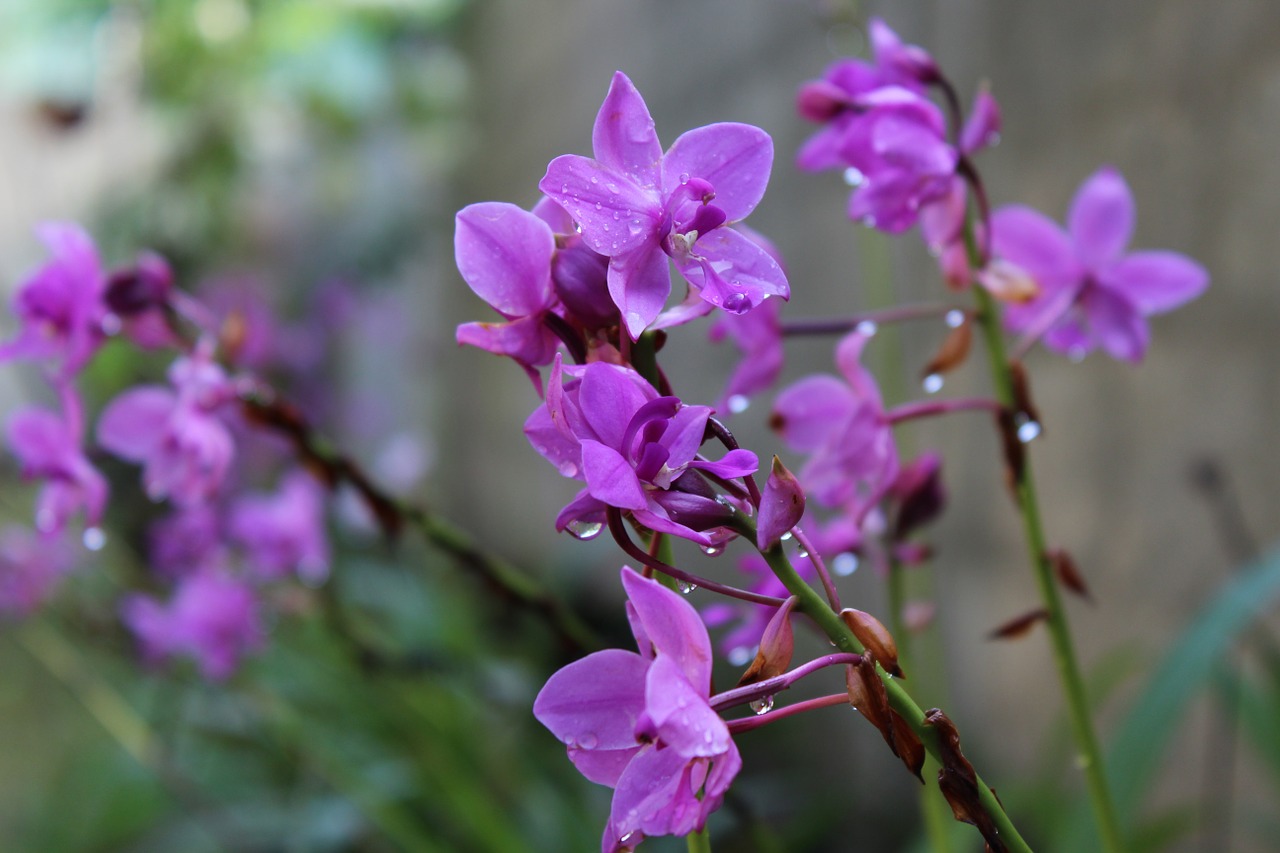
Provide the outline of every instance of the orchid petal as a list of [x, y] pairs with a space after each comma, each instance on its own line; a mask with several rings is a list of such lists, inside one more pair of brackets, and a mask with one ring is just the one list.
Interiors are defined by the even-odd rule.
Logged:
[[[622, 443], [633, 416], [646, 403], [658, 397], [657, 392], [632, 369], [599, 362], [587, 366], [578, 389], [578, 403], [585, 419], [601, 443], [617, 450], [622, 450]], [[585, 439], [580, 430], [574, 432]]]
[[776, 399], [770, 423], [790, 448], [802, 452], [814, 452], [824, 445], [835, 427], [854, 413], [861, 404], [845, 383], [830, 375], [814, 375], [802, 379], [785, 389]]
[[98, 421], [96, 434], [98, 444], [120, 457], [132, 461], [140, 461], [151, 457], [164, 436], [169, 420], [177, 404], [175, 395], [168, 389], [158, 386], [142, 386], [124, 392], [107, 404]]
[[626, 175], [594, 160], [576, 155], [563, 155], [552, 160], [539, 186], [540, 190], [565, 208], [581, 227], [583, 241], [596, 252], [611, 257], [635, 251], [647, 242], [655, 241], [662, 214], [662, 207], [656, 189], [647, 189]]
[[1119, 293], [1103, 288], [1091, 288], [1086, 291], [1082, 300], [1082, 307], [1088, 319], [1090, 330], [1099, 343], [1112, 357], [1136, 363], [1142, 360], [1149, 342], [1149, 328], [1139, 309]]
[[584, 440], [581, 445], [583, 472], [591, 495], [611, 506], [632, 510], [642, 509], [646, 507], [645, 493], [632, 465], [614, 449], [593, 440]]
[[659, 173], [658, 166], [662, 153], [654, 122], [642, 97], [630, 79], [619, 70], [614, 76], [608, 92], [597, 115], [593, 130], [593, 148], [596, 159], [607, 168], [626, 175], [641, 186], [651, 187], [657, 185]]
[[1023, 206], [1008, 206], [996, 211], [992, 218], [992, 247], [995, 255], [1020, 267], [1044, 287], [1079, 280], [1083, 274], [1069, 237], [1057, 224], [1036, 210]]
[[678, 594], [655, 581], [644, 578], [629, 568], [624, 568], [621, 574], [623, 586], [635, 610], [637, 618], [658, 654], [670, 656], [691, 685], [700, 690], [709, 690], [710, 685], [712, 654], [707, 631], [695, 609]]
[[1078, 256], [1087, 267], [1097, 269], [1118, 259], [1130, 240], [1134, 224], [1135, 212], [1132, 194], [1120, 173], [1112, 167], [1104, 167], [1089, 178], [1075, 194], [1068, 217], [1068, 228]]
[[768, 134], [759, 128], [740, 123], [719, 123], [693, 129], [679, 136], [662, 160], [662, 187], [668, 195], [692, 177], [708, 181], [714, 189], [716, 206], [722, 209], [730, 221], [742, 220], [753, 211], [763, 196], [769, 180], [773, 158], [773, 144]]
[[547, 310], [555, 301], [550, 271], [554, 240], [550, 227], [539, 217], [511, 204], [495, 202], [468, 205], [455, 216], [455, 260], [462, 277], [475, 293], [507, 318], [523, 317]]
[[634, 340], [638, 340], [643, 331], [659, 316], [671, 292], [671, 279], [668, 258], [655, 242], [643, 245], [635, 251], [612, 260], [608, 268], [607, 279], [610, 294], [621, 313], [629, 335]]
[[645, 677], [651, 664], [638, 654], [619, 649], [606, 649], [577, 660], [554, 673], [540, 691], [533, 705], [534, 716], [568, 747], [586, 750], [618, 750], [637, 746], [634, 732], [637, 720], [644, 709]]
[[1209, 276], [1204, 267], [1184, 255], [1166, 251], [1146, 251], [1128, 254], [1116, 264], [1098, 275], [1099, 280], [1112, 290], [1121, 293], [1145, 315], [1171, 310], [1199, 296], [1207, 288]]
[[754, 452], [743, 449], [730, 450], [722, 459], [716, 461], [698, 460], [689, 463], [689, 468], [705, 471], [723, 478], [730, 479], [748, 476], [755, 473], [759, 467], [759, 461], [757, 456]]
[[686, 758], [708, 757], [720, 754], [726, 750], [731, 739], [725, 721], [709, 706], [706, 692], [701, 692], [689, 683], [677, 662], [665, 655], [659, 654], [648, 669], [645, 685], [645, 711], [655, 727], [660, 741]]

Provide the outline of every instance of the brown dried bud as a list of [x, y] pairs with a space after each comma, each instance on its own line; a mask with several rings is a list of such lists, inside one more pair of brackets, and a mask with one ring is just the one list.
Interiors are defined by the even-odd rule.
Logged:
[[922, 742], [904, 719], [891, 708], [885, 686], [875, 668], [875, 662], [868, 656], [864, 655], [860, 663], [846, 668], [846, 686], [851, 705], [879, 730], [893, 754], [901, 759], [909, 771], [923, 782], [921, 771], [925, 757], [925, 749]]
[[891, 675], [901, 678], [905, 677], [898, 663], [898, 654], [895, 640], [882, 623], [869, 614], [852, 608], [846, 608], [839, 613], [842, 619], [870, 655]]
[[737, 686], [744, 686], [781, 675], [789, 668], [794, 648], [794, 639], [790, 616], [798, 600], [797, 596], [790, 596], [777, 610], [765, 628], [756, 657], [739, 681]]
[[921, 371], [921, 378], [947, 373], [962, 364], [967, 358], [972, 340], [972, 322], [966, 313], [963, 321], [949, 332], [942, 342], [938, 350], [928, 364]]
[[1040, 417], [1031, 395], [1029, 377], [1024, 367], [1020, 361], [1015, 360], [1008, 363], [1013, 387], [1014, 405], [1017, 411], [1024, 415], [1026, 419], [1040, 423]]
[[1048, 620], [1049, 612], [1041, 607], [1007, 621], [989, 633], [989, 639], [998, 639], [1003, 640], [1018, 639], [1028, 634], [1038, 622]]
[[1067, 589], [1093, 604], [1093, 598], [1075, 562], [1068, 552], [1063, 549], [1052, 549], [1045, 554], [1046, 558], [1050, 561], [1058, 581]]
[[1009, 409], [1003, 408], [996, 414], [997, 427], [1001, 440], [1003, 458], [1005, 463], [1006, 483], [1014, 498], [1015, 502], [1019, 502], [1018, 488], [1025, 466], [1025, 446], [1018, 436], [1019, 417], [1017, 413]]
[[935, 708], [925, 712], [925, 725], [937, 729], [939, 733], [939, 759], [942, 766], [938, 774], [939, 788], [951, 806], [956, 820], [975, 825], [993, 852], [1002, 853], [1007, 850], [991, 817], [981, 804], [976, 772], [961, 751], [959, 735], [954, 725], [941, 710]]

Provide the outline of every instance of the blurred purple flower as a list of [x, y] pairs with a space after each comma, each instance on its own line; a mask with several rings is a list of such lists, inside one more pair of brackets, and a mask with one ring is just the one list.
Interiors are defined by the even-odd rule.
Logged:
[[309, 583], [318, 583], [327, 576], [329, 568], [329, 550], [324, 518], [325, 490], [314, 477], [302, 470], [296, 470], [285, 476], [278, 492], [272, 495], [252, 495], [239, 498], [231, 506], [228, 524], [229, 537], [245, 548], [253, 569], [263, 578], [278, 578], [293, 572]]
[[187, 507], [180, 507], [167, 516], [152, 523], [148, 531], [148, 556], [152, 568], [165, 577], [173, 579], [210, 570], [223, 564], [224, 551], [222, 526], [218, 510], [207, 504], [198, 504]]
[[771, 138], [757, 127], [734, 123], [715, 124], [688, 131], [663, 154], [650, 114], [639, 92], [625, 75], [617, 71], [596, 119], [592, 137], [595, 159], [567, 154], [552, 160], [538, 188], [565, 208], [579, 225], [584, 243], [609, 259], [608, 288], [633, 340], [659, 316], [671, 292], [669, 257], [702, 299], [732, 314], [748, 311], [768, 295], [790, 296], [784, 272], [768, 253], [737, 231], [723, 226], [746, 217], [760, 201], [768, 181], [773, 153]]
[[155, 663], [175, 657], [192, 658], [204, 678], [214, 681], [226, 680], [234, 671], [243, 657], [260, 649], [265, 641], [256, 592], [245, 582], [216, 571], [206, 571], [181, 578], [167, 606], [147, 596], [133, 594], [124, 600], [121, 607], [122, 619], [139, 640], [145, 658]]
[[71, 517], [83, 509], [87, 526], [96, 527], [101, 521], [108, 495], [107, 481], [88, 460], [81, 447], [83, 424], [79, 399], [68, 385], [62, 387], [63, 414], [37, 407], [28, 407], [15, 412], [8, 421], [7, 437], [10, 447], [20, 461], [22, 476], [27, 479], [41, 479], [45, 481], [36, 502], [35, 526], [41, 533], [54, 534], [62, 531]]
[[78, 224], [52, 221], [39, 226], [37, 234], [50, 250], [51, 258], [20, 287], [13, 301], [13, 310], [23, 325], [17, 339], [0, 347], [0, 360], [25, 359], [58, 362], [60, 377], [70, 377], [87, 363], [103, 342], [103, 320], [107, 312], [102, 300], [106, 280], [92, 239]]
[[231, 434], [217, 412], [235, 397], [235, 387], [209, 353], [210, 346], [201, 344], [191, 356], [177, 359], [168, 372], [174, 390], [159, 386], [140, 386], [124, 392], [109, 403], [98, 420], [97, 442], [116, 456], [143, 464], [143, 482], [147, 495], [155, 501], [167, 497], [185, 507], [210, 500], [221, 487], [235, 450]]
[[724, 525], [730, 513], [695, 472], [702, 471], [724, 478], [743, 477], [757, 470], [758, 458], [748, 450], [733, 450], [717, 463], [698, 458], [711, 407], [685, 405], [675, 397], [662, 397], [632, 368], [598, 362], [579, 368], [563, 368], [558, 355], [548, 385], [546, 402], [526, 421], [525, 431], [535, 449], [559, 468], [563, 475], [586, 481], [586, 487], [559, 515], [555, 523], [559, 530], [583, 524], [598, 525], [608, 505], [631, 512], [635, 520], [649, 528], [711, 546], [713, 539], [706, 531]]
[[568, 756], [588, 779], [615, 789], [611, 813], [602, 838], [603, 853], [632, 849], [648, 836], [685, 835], [702, 829], [742, 765], [725, 721], [709, 706], [712, 652], [706, 629], [692, 606], [674, 592], [623, 567], [621, 579], [629, 597], [627, 611], [640, 654], [614, 649], [596, 652], [561, 669], [550, 678], [535, 700], [533, 714], [567, 746]]
[[1132, 193], [1116, 169], [1104, 166], [1083, 184], [1072, 202], [1065, 233], [1056, 223], [1029, 207], [1009, 206], [996, 212], [992, 220], [993, 255], [1008, 268], [1022, 271], [1039, 286], [1039, 295], [1024, 303], [1010, 305], [1004, 316], [1007, 329], [1033, 340], [1042, 336], [1046, 347], [1079, 358], [1099, 345], [1115, 358], [1136, 362], [1143, 358], [1150, 338], [1146, 317], [1172, 309], [1198, 296], [1208, 285], [1208, 273], [1202, 266], [1183, 255], [1167, 251], [1124, 252], [1132, 234], [1135, 213]]
[[39, 535], [23, 527], [11, 526], [0, 532], [0, 617], [23, 617], [28, 615], [48, 599], [56, 586], [75, 566], [75, 555], [67, 540], [56, 535]]
[[858, 361], [868, 337], [855, 331], [842, 340], [836, 349], [836, 363], [844, 378], [818, 374], [800, 380], [783, 391], [776, 400], [770, 423], [792, 449], [811, 455], [798, 474], [809, 496], [825, 506], [850, 508], [856, 523], [878, 502], [898, 474], [898, 457], [893, 435], [874, 377]]

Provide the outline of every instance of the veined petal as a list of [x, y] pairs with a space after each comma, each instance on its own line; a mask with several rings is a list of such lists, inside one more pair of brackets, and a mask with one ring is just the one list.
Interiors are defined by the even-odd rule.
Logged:
[[1124, 179], [1115, 168], [1104, 167], [1087, 179], [1074, 197], [1068, 217], [1068, 230], [1075, 245], [1077, 255], [1086, 266], [1096, 270], [1118, 259], [1130, 240], [1134, 223], [1135, 214], [1133, 197]]
[[620, 71], [616, 71], [593, 128], [593, 148], [596, 159], [608, 168], [626, 175], [641, 186], [652, 187], [658, 184], [659, 168], [662, 152], [653, 119], [642, 97], [630, 79]]
[[591, 440], [583, 440], [582, 445], [582, 460], [583, 472], [591, 495], [606, 504], [623, 509], [636, 510], [646, 508], [646, 503], [644, 490], [631, 464], [612, 448]]
[[583, 242], [600, 254], [611, 257], [635, 251], [647, 242], [656, 242], [658, 229], [662, 218], [662, 208], [657, 190], [643, 187], [626, 174], [592, 159], [575, 155], [563, 155], [551, 161], [539, 186], [541, 191], [564, 207], [581, 227]]
[[1120, 292], [1145, 315], [1171, 310], [1199, 296], [1208, 285], [1209, 275], [1205, 268], [1184, 255], [1167, 251], [1146, 251], [1129, 254], [1108, 269], [1098, 274], [1098, 279], [1110, 289]]
[[691, 177], [707, 180], [714, 188], [716, 205], [724, 211], [730, 221], [742, 220], [756, 207], [765, 192], [770, 174], [773, 157], [773, 145], [770, 136], [758, 127], [737, 123], [718, 123], [690, 130], [678, 138], [662, 160], [662, 185], [664, 194], [670, 194]]
[[454, 244], [456, 264], [462, 276], [472, 290], [494, 308], [508, 318], [523, 317], [547, 310], [555, 301], [550, 271], [554, 240], [551, 228], [539, 217], [511, 204], [495, 202], [468, 205], [456, 215]]
[[710, 685], [712, 654], [710, 642], [706, 629], [695, 609], [677, 593], [624, 567], [621, 574], [623, 586], [634, 608], [637, 618], [658, 655], [668, 655], [695, 689], [709, 691]]
[[659, 316], [671, 292], [671, 279], [668, 258], [655, 241], [641, 246], [637, 250], [611, 260], [607, 274], [609, 293], [620, 311], [628, 333], [636, 341], [644, 331]]
[[834, 430], [854, 413], [861, 404], [847, 384], [830, 375], [814, 375], [801, 379], [786, 389], [776, 398], [770, 423], [790, 448], [802, 452], [814, 452], [826, 443]]
[[658, 740], [687, 758], [716, 756], [726, 751], [731, 738], [724, 720], [710, 708], [706, 694], [690, 684], [677, 663], [670, 657], [660, 654], [652, 663], [646, 675], [645, 710], [657, 730]]
[[586, 750], [614, 750], [638, 746], [634, 733], [637, 720], [644, 709], [645, 677], [651, 664], [638, 654], [619, 649], [609, 649], [593, 653], [572, 663], [553, 674], [540, 691], [533, 705], [534, 716], [568, 747]]
[[992, 218], [992, 245], [995, 256], [1011, 262], [1024, 270], [1044, 287], [1082, 279], [1083, 273], [1069, 238], [1056, 223], [1036, 210], [1023, 206], [1007, 206], [996, 211]]

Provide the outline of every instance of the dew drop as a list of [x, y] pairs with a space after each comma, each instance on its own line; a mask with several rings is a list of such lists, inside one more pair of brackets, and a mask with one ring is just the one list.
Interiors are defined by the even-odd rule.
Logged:
[[935, 394], [943, 388], [944, 382], [944, 378], [939, 374], [934, 373], [925, 377], [922, 384], [923, 389], [926, 394]]
[[610, 192], [617, 195], [620, 191], [618, 186], [614, 183], [610, 182], [607, 186]]
[[570, 478], [576, 477], [578, 471], [578, 467], [573, 461], [565, 461], [558, 466], [558, 469], [562, 476]]
[[680, 174], [679, 180], [682, 185], [686, 185], [690, 182], [690, 177], [689, 173], [685, 172]]
[[848, 167], [843, 174], [843, 179], [846, 184], [851, 187], [857, 187], [865, 181], [865, 175], [859, 170], [853, 167]]
[[699, 547], [707, 556], [714, 557], [718, 556], [724, 553], [725, 549], [723, 545], [703, 545]]
[[599, 183], [599, 179], [598, 176], [593, 175], [590, 179], [590, 181], [593, 185]]
[[598, 202], [595, 205], [596, 210], [602, 210], [602, 203]]
[[1017, 429], [1017, 436], [1020, 442], [1024, 443], [1028, 443], [1032, 441], [1040, 435], [1042, 430], [1041, 424], [1034, 420], [1028, 419], [1020, 423]]
[[855, 329], [858, 333], [867, 337], [874, 336], [878, 330], [878, 325], [875, 321], [867, 320], [863, 320], [856, 325]]
[[641, 233], [643, 229], [641, 221], [638, 219], [633, 219], [629, 224], [629, 230], [632, 235], [637, 235]]
[[696, 584], [691, 583], [681, 580], [677, 580], [677, 588], [681, 594], [688, 595], [698, 588]]
[[590, 522], [579, 519], [570, 522], [566, 525], [566, 529], [573, 537], [583, 541], [587, 541], [596, 538], [601, 532], [603, 528], [603, 524], [596, 522]]
[[625, 850], [629, 850], [632, 849], [632, 842], [638, 834], [638, 831], [634, 830], [621, 836], [618, 840], [618, 845]]
[[614, 221], [618, 221], [620, 218], [620, 214], [618, 211], [614, 211], [613, 216]]
[[738, 646], [733, 648], [728, 652], [727, 657], [728, 661], [731, 665], [736, 667], [745, 665], [753, 659], [755, 653], [753, 649], [745, 646]]
[[741, 394], [736, 394], [729, 397], [727, 401], [727, 406], [730, 412], [734, 414], [740, 413], [748, 409], [750, 402], [746, 396]]
[[100, 527], [92, 526], [85, 529], [82, 538], [83, 543], [86, 548], [91, 551], [99, 551], [106, 545], [106, 536], [104, 531]]
[[789, 530], [780, 537], [780, 541], [790, 541], [793, 537], [793, 535]]
[[859, 561], [857, 555], [851, 552], [844, 552], [837, 555], [832, 561], [832, 568], [835, 574], [841, 576], [848, 576], [853, 574], [857, 569], [859, 565]]
[[730, 295], [723, 300], [722, 308], [727, 312], [737, 314], [743, 313], [750, 308], [750, 300], [745, 294], [739, 293], [735, 293]]
[[590, 750], [595, 749], [599, 742], [598, 737], [594, 734], [589, 732], [583, 734], [578, 741], [578, 745], [583, 749]]
[[965, 319], [965, 313], [959, 309], [953, 309], [945, 314], [945, 321], [947, 326], [951, 328], [957, 328], [963, 324]]
[[802, 547], [797, 550], [797, 556], [803, 559], [809, 557], [809, 552], [804, 548]]
[[774, 698], [771, 694], [749, 702], [749, 707], [757, 716], [761, 716], [770, 712], [774, 706]]
[[103, 334], [109, 337], [118, 334], [121, 330], [123, 326], [123, 322], [117, 314], [113, 313], [108, 313], [101, 318], [100, 327]]
[[568, 187], [567, 183], [562, 183], [561, 190], [562, 193], [566, 193], [566, 195], [568, 191]]

